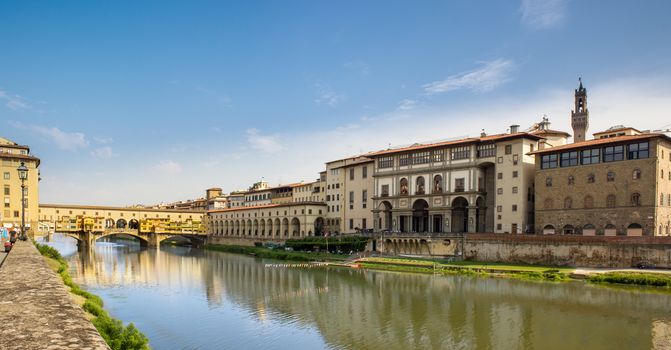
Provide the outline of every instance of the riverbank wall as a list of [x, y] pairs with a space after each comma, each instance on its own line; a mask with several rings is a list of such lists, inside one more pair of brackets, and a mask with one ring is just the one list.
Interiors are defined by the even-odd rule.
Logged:
[[463, 257], [467, 260], [490, 262], [521, 263], [528, 264], [558, 266], [607, 267], [630, 267], [643, 264], [660, 268], [671, 268], [671, 237], [639, 237], [571, 236], [565, 235], [557, 236], [493, 234], [466, 234], [463, 243]]
[[0, 270], [0, 349], [109, 349], [107, 344], [93, 325], [87, 318], [84, 310], [76, 304], [59, 276], [51, 269], [32, 243], [28, 241], [18, 241], [6, 258]]

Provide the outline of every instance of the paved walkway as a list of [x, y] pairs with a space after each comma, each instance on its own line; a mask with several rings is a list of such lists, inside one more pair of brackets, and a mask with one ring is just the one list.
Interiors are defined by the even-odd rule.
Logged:
[[0, 269], [0, 349], [110, 349], [90, 321], [86, 319], [84, 311], [75, 304], [61, 278], [47, 266], [46, 262], [31, 242], [18, 241]]

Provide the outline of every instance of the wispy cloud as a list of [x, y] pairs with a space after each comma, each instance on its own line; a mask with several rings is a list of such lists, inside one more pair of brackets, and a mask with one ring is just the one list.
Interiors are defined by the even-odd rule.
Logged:
[[111, 147], [107, 146], [103, 147], [97, 148], [91, 151], [90, 153], [94, 158], [104, 160], [110, 159], [116, 155], [113, 151]]
[[529, 27], [536, 29], [548, 29], [557, 27], [564, 23], [566, 16], [567, 0], [522, 0], [520, 10], [522, 14], [522, 22]]
[[399, 102], [397, 109], [398, 110], [402, 111], [406, 111], [414, 109], [417, 105], [417, 101], [416, 100], [408, 99], [403, 99], [403, 100]]
[[158, 172], [170, 174], [176, 174], [182, 172], [182, 167], [180, 163], [172, 160], [164, 160], [153, 166], [153, 170], [157, 171]]
[[253, 149], [261, 151], [265, 153], [270, 153], [270, 154], [279, 152], [284, 148], [276, 135], [263, 135], [256, 129], [252, 128], [247, 130], [246, 129], [247, 139], [248, 143]]
[[10, 122], [11, 125], [17, 128], [31, 131], [43, 137], [47, 140], [55, 144], [59, 149], [71, 151], [75, 151], [89, 146], [89, 142], [86, 138], [85, 134], [80, 132], [67, 132], [55, 127], [48, 127], [36, 125], [25, 125], [19, 122]]
[[512, 60], [500, 58], [490, 62], [483, 62], [481, 67], [475, 70], [464, 72], [451, 76], [444, 80], [436, 81], [423, 86], [425, 92], [431, 94], [442, 93], [462, 89], [470, 90], [477, 93], [490, 91], [510, 80], [510, 75], [515, 65]]
[[336, 93], [329, 87], [319, 83], [318, 82], [315, 86], [317, 96], [314, 101], [318, 105], [327, 105], [334, 108], [340, 103], [344, 96]]
[[31, 107], [26, 103], [24, 98], [17, 94], [11, 94], [4, 90], [0, 90], [0, 100], [4, 101], [5, 106], [13, 110], [27, 109]]

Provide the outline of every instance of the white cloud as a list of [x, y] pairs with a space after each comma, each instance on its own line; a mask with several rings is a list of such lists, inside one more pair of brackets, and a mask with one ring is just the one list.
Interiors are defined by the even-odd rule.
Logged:
[[104, 145], [113, 143], [114, 139], [112, 138], [108, 138], [94, 137], [93, 140], [98, 144]]
[[514, 63], [510, 60], [500, 58], [490, 62], [483, 62], [482, 67], [478, 69], [453, 75], [444, 80], [432, 82], [423, 86], [425, 92], [431, 94], [442, 93], [462, 89], [466, 89], [475, 92], [487, 92], [505, 83], [510, 80], [510, 75], [514, 67]]
[[155, 165], [154, 165], [153, 169], [158, 172], [170, 174], [176, 174], [182, 172], [182, 167], [180, 163], [175, 161], [169, 160], [164, 160]]
[[47, 140], [55, 144], [58, 148], [63, 150], [74, 151], [78, 149], [89, 147], [89, 142], [86, 138], [85, 134], [78, 132], [65, 132], [56, 127], [47, 127], [35, 125], [25, 125], [19, 122], [10, 122], [15, 128], [29, 130], [43, 137]]
[[19, 95], [15, 94], [11, 94], [3, 90], [0, 90], [0, 100], [3, 100], [5, 102], [5, 106], [13, 110], [27, 109], [31, 107], [25, 102], [24, 98]]
[[529, 27], [536, 29], [548, 29], [558, 27], [564, 22], [566, 15], [567, 0], [522, 0], [520, 10], [522, 14], [522, 22]]
[[409, 99], [403, 99], [403, 100], [399, 102], [397, 109], [402, 111], [406, 111], [411, 110], [415, 108], [417, 104], [417, 101]]
[[104, 159], [102, 160], [110, 159], [116, 155], [113, 151], [111, 147], [107, 146], [103, 147], [97, 148], [90, 152], [93, 157], [97, 159]]
[[263, 135], [256, 129], [253, 128], [246, 130], [247, 140], [249, 144], [253, 149], [272, 154], [282, 151], [283, 147], [279, 140], [278, 135]]
[[[206, 187], [218, 186], [227, 192], [247, 187], [254, 181], [263, 177], [272, 184], [315, 179], [328, 161], [398, 145], [479, 134], [483, 127], [488, 134], [503, 132], [512, 124], [520, 124], [523, 129], [540, 120], [543, 114], [548, 115], [554, 129], [572, 132], [570, 125], [570, 111], [573, 107], [573, 90], [576, 86], [572, 84], [538, 88], [524, 93], [525, 103], [519, 103], [520, 96], [511, 94], [506, 97], [491, 98], [485, 95], [477, 96], [477, 102], [451, 103], [447, 105], [424, 103], [411, 110], [397, 110], [397, 105], [389, 106], [390, 112], [357, 119], [356, 124], [350, 124], [351, 120], [325, 128], [312, 128], [284, 130], [281, 135], [264, 135], [262, 131], [251, 129], [241, 136], [244, 147], [236, 148], [236, 139], [212, 137], [202, 152], [189, 153], [178, 159], [176, 155], [169, 157], [157, 150], [152, 153], [138, 153], [136, 157], [126, 159], [127, 167], [105, 169], [103, 178], [91, 177], [89, 173], [99, 170], [87, 168], [84, 157], [74, 157], [67, 168], [50, 167], [40, 187], [40, 196], [45, 202], [120, 205], [141, 202], [145, 204], [200, 197]], [[618, 124], [630, 125], [642, 129], [655, 129], [669, 124], [671, 107], [671, 80], [669, 76], [641, 77], [596, 82], [586, 81], [590, 114], [590, 133]], [[128, 167], [140, 168], [146, 159], [170, 159], [151, 167], [152, 172], [166, 172], [166, 177], [140, 171], [127, 172]], [[72, 169], [87, 169], [82, 175], [71, 175]], [[67, 187], [66, 183], [73, 183], [77, 187]]]
[[327, 105], [334, 108], [343, 100], [344, 96], [336, 93], [329, 87], [318, 83], [315, 86], [317, 96], [314, 101], [318, 105]]

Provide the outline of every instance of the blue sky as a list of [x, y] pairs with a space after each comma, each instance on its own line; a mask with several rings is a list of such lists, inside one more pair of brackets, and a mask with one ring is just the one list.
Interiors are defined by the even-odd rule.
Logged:
[[201, 196], [206, 187], [218, 186], [229, 192], [264, 178], [273, 184], [315, 179], [326, 161], [395, 145], [477, 134], [484, 128], [489, 133], [505, 132], [508, 124], [530, 125], [547, 113], [555, 128], [569, 131], [569, 115], [578, 76], [582, 76], [588, 89], [592, 132], [620, 123], [644, 129], [671, 127], [671, 21], [671, 1], [519, 1], [288, 1], [284, 2], [130, 1], [101, 2], [9, 1], [0, 2], [0, 135], [30, 146], [42, 160], [41, 202], [123, 205], [177, 200]]

